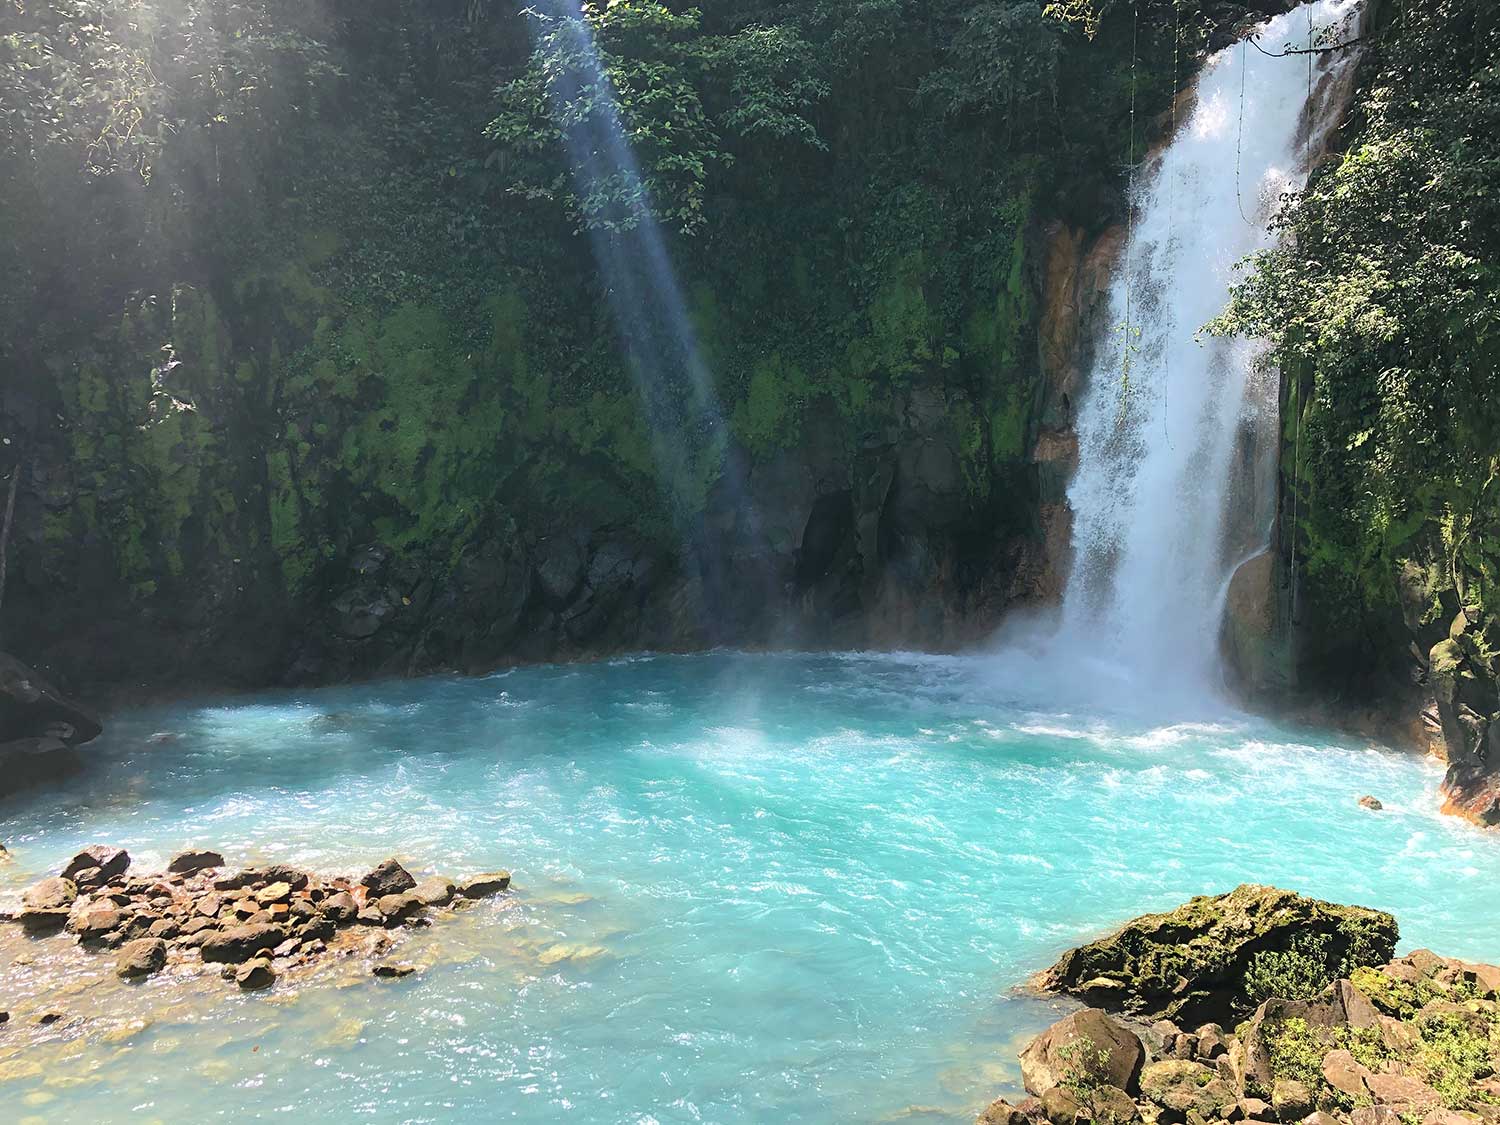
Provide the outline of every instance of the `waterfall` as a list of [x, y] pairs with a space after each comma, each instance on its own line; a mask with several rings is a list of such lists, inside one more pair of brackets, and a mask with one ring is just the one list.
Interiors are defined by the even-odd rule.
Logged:
[[[1273, 473], [1255, 473], [1260, 488], [1238, 486], [1246, 459], [1276, 457], [1277, 376], [1258, 363], [1262, 348], [1253, 341], [1199, 338], [1199, 329], [1224, 309], [1239, 260], [1272, 242], [1268, 226], [1283, 193], [1303, 185], [1309, 159], [1340, 114], [1353, 51], [1273, 57], [1244, 41], [1209, 56], [1175, 135], [1136, 172], [1130, 232], [1115, 271], [1077, 424], [1080, 462], [1067, 496], [1074, 515], [1073, 560], [1055, 643], [1089, 668], [1088, 680], [1111, 682], [1123, 697], [1212, 696], [1222, 683], [1217, 646], [1225, 587], [1236, 564], [1268, 538], [1274, 501]], [[1349, 37], [1357, 0], [1317, 0], [1269, 21], [1254, 32], [1265, 52], [1277, 52], [1331, 29], [1336, 40]]]

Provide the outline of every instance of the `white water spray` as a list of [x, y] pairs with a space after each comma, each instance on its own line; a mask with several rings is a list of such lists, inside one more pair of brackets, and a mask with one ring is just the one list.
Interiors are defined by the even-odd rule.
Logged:
[[[1233, 496], [1234, 463], [1248, 434], [1263, 456], [1273, 452], [1277, 417], [1277, 379], [1256, 367], [1259, 345], [1245, 340], [1197, 339], [1199, 329], [1224, 309], [1238, 260], [1270, 243], [1268, 225], [1283, 193], [1303, 185], [1309, 157], [1342, 110], [1339, 73], [1353, 65], [1350, 51], [1272, 57], [1246, 42], [1210, 56], [1198, 81], [1193, 107], [1169, 144], [1142, 169], [1134, 191], [1134, 221], [1109, 294], [1109, 310], [1077, 421], [1080, 465], [1068, 494], [1074, 517], [1074, 559], [1053, 656], [1072, 656], [1085, 680], [1112, 682], [1123, 696], [1187, 699], [1212, 696], [1222, 681], [1217, 648], [1224, 589], [1248, 542], [1265, 542], [1272, 497]], [[1277, 51], [1347, 22], [1358, 0], [1317, 0], [1270, 21], [1256, 32], [1266, 51]]]

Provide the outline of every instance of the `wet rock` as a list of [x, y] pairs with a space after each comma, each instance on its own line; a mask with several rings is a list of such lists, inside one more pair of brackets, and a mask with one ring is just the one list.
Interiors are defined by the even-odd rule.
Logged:
[[1054, 1087], [1082, 1076], [1081, 1071], [1097, 1083], [1115, 1086], [1128, 1092], [1134, 1089], [1144, 1057], [1144, 1050], [1139, 1039], [1099, 1009], [1083, 1009], [1060, 1020], [1034, 1039], [1022, 1053], [1020, 1059], [1023, 1082], [1028, 1092], [1040, 1097]]
[[1121, 1003], [1124, 1010], [1144, 1018], [1170, 1018], [1181, 1024], [1239, 1021], [1253, 1008], [1244, 980], [1253, 958], [1263, 952], [1288, 950], [1295, 939], [1306, 949], [1309, 937], [1320, 939], [1330, 978], [1349, 962], [1378, 965], [1390, 959], [1398, 936], [1395, 919], [1384, 912], [1323, 902], [1277, 888], [1245, 884], [1226, 894], [1196, 898], [1171, 912], [1139, 917], [1111, 936], [1070, 951], [1038, 979], [1042, 988], [1074, 994], [1084, 982], [1103, 976], [1128, 985]]
[[404, 962], [382, 962], [375, 965], [372, 970], [374, 976], [382, 978], [398, 978], [412, 975], [416, 971], [415, 966]]
[[181, 931], [180, 926], [174, 921], [168, 918], [160, 918], [150, 924], [147, 930], [147, 936], [169, 940], [178, 936]]
[[359, 909], [353, 897], [347, 892], [338, 892], [323, 901], [320, 907], [322, 913], [338, 924], [346, 924], [354, 920]]
[[1359, 798], [1358, 803], [1361, 807], [1374, 811], [1381, 811], [1384, 807], [1382, 801], [1371, 795], [1364, 795]]
[[287, 957], [294, 953], [301, 947], [302, 943], [301, 939], [297, 937], [288, 938], [288, 939], [277, 946], [272, 952], [273, 957], [280, 958]]
[[395, 924], [410, 917], [423, 909], [424, 905], [420, 897], [412, 893], [386, 895], [379, 898], [376, 905], [388, 924]]
[[45, 1026], [51, 1026], [61, 1021], [66, 1018], [64, 1013], [53, 1011], [49, 1011], [40, 1015], [36, 1021], [38, 1025]]
[[69, 879], [62, 877], [49, 877], [38, 882], [24, 892], [22, 896], [22, 909], [17, 919], [28, 932], [41, 932], [65, 926], [78, 893], [76, 885]]
[[242, 964], [235, 970], [234, 979], [237, 985], [243, 990], [256, 990], [268, 988], [275, 982], [277, 975], [269, 958], [257, 957]]
[[373, 905], [369, 905], [359, 910], [355, 920], [359, 925], [374, 926], [383, 926], [387, 923], [385, 917], [378, 907]]
[[128, 853], [123, 849], [105, 845], [91, 845], [75, 855], [61, 874], [63, 878], [73, 880], [79, 873], [91, 868], [97, 868], [99, 873], [97, 879], [100, 884], [125, 873], [131, 862]]
[[191, 875], [207, 869], [224, 867], [224, 859], [221, 854], [208, 850], [189, 850], [178, 853], [168, 864], [167, 871], [174, 874]]
[[122, 916], [119, 910], [111, 904], [95, 904], [72, 916], [67, 923], [67, 928], [78, 936], [81, 941], [96, 941], [120, 925]]
[[458, 891], [464, 898], [475, 899], [486, 897], [507, 890], [510, 884], [511, 876], [506, 870], [473, 876], [462, 883]]
[[167, 955], [167, 946], [165, 941], [159, 938], [146, 937], [129, 942], [122, 947], [116, 967], [117, 976], [126, 979], [137, 979], [157, 973], [165, 966]]
[[81, 891], [90, 891], [101, 887], [106, 881], [99, 867], [90, 866], [76, 872], [70, 877]]
[[412, 892], [427, 906], [446, 906], [453, 900], [457, 887], [453, 881], [442, 876], [431, 876], [419, 882]]
[[205, 962], [236, 963], [246, 961], [256, 954], [273, 948], [286, 938], [286, 932], [278, 926], [267, 924], [246, 924], [232, 927], [215, 933], [203, 942], [200, 948]]
[[376, 899], [389, 895], [399, 894], [413, 889], [416, 885], [416, 881], [404, 867], [394, 858], [390, 858], [380, 864], [362, 878], [361, 885], [368, 889], [370, 898]]

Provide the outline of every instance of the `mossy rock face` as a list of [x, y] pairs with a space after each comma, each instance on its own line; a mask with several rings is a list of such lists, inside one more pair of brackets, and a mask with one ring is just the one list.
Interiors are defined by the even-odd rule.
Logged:
[[1355, 966], [1381, 964], [1392, 957], [1398, 936], [1396, 920], [1385, 912], [1325, 902], [1273, 887], [1245, 884], [1224, 895], [1198, 897], [1170, 912], [1138, 917], [1110, 936], [1069, 951], [1038, 979], [1042, 989], [1084, 996], [1148, 1019], [1168, 1018], [1185, 1027], [1211, 1021], [1229, 1024], [1253, 1011], [1257, 1002], [1246, 983], [1252, 967], [1264, 963], [1265, 956], [1315, 948], [1330, 981]]

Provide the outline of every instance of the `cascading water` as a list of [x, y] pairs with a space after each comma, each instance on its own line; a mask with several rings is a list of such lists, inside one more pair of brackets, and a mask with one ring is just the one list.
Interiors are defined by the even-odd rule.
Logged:
[[[1198, 339], [1199, 329], [1224, 309], [1237, 261], [1270, 244], [1269, 222], [1283, 193], [1301, 187], [1321, 137], [1342, 112], [1340, 75], [1352, 67], [1351, 51], [1273, 55], [1289, 44], [1302, 45], [1352, 20], [1358, 0], [1317, 0], [1270, 21], [1255, 32], [1265, 51], [1240, 43], [1210, 56], [1198, 81], [1193, 107], [1170, 143], [1143, 168], [1135, 187], [1131, 230], [1109, 293], [1107, 318], [1077, 422], [1079, 466], [1068, 495], [1074, 515], [1074, 563], [1064, 599], [1059, 645], [1074, 654], [1087, 653], [1097, 679], [1117, 683], [1128, 696], [1202, 698], [1219, 685], [1217, 641], [1225, 585], [1248, 537], [1229, 515], [1237, 443], [1246, 432], [1262, 435], [1260, 450], [1272, 450], [1277, 410], [1275, 377], [1257, 369], [1258, 345], [1248, 340]], [[1260, 514], [1250, 535], [1263, 543], [1269, 518]]]

